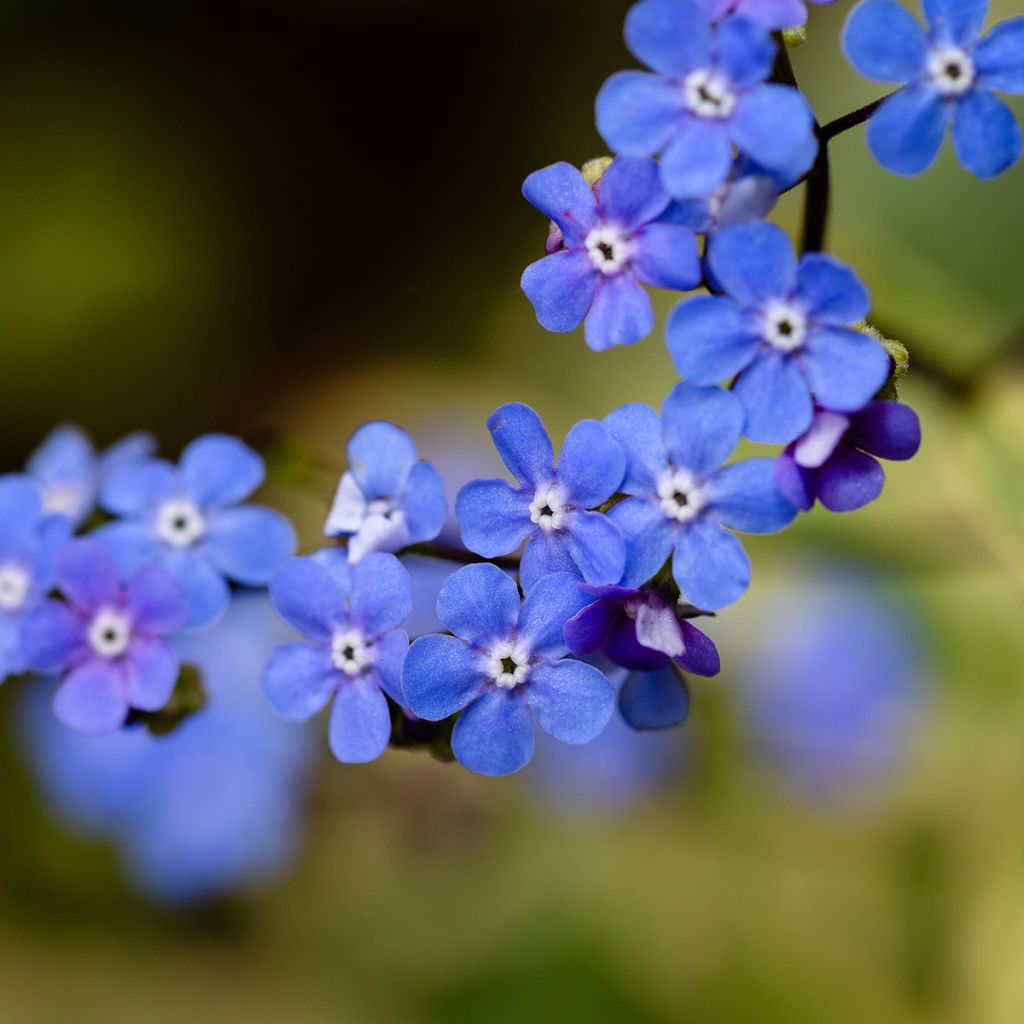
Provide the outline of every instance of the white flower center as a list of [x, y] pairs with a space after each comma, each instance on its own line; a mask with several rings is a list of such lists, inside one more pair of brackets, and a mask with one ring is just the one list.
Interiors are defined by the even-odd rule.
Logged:
[[701, 117], [725, 118], [731, 115], [736, 104], [736, 95], [732, 92], [726, 79], [715, 72], [707, 69], [692, 71], [684, 80], [683, 87], [687, 104], [691, 111]]
[[29, 594], [31, 586], [31, 576], [27, 569], [17, 564], [5, 564], [0, 567], [0, 610], [7, 612], [17, 611], [25, 601]]
[[928, 72], [936, 87], [944, 96], [959, 96], [970, 89], [975, 79], [975, 66], [969, 54], [956, 48], [931, 51], [928, 62]]
[[89, 626], [87, 635], [89, 644], [96, 653], [110, 659], [116, 658], [125, 653], [132, 639], [130, 619], [122, 612], [116, 609], [106, 608], [99, 611], [92, 620]]
[[558, 484], [552, 483], [543, 485], [537, 489], [530, 507], [531, 521], [536, 524], [545, 532], [557, 531], [564, 527], [568, 512], [572, 511], [572, 506], [567, 504], [567, 496], [562, 488]]
[[666, 517], [682, 522], [688, 522], [697, 516], [705, 505], [699, 484], [692, 474], [683, 469], [675, 469], [663, 474], [658, 482], [657, 491], [662, 511]]
[[624, 268], [634, 254], [634, 245], [619, 229], [611, 225], [603, 225], [592, 230], [586, 238], [585, 245], [592, 265], [604, 275], [609, 276], [616, 274]]
[[206, 526], [203, 516], [194, 504], [184, 499], [168, 501], [159, 508], [156, 520], [156, 532], [163, 541], [175, 547], [187, 547], [203, 536]]
[[508, 640], [496, 643], [487, 654], [485, 671], [496, 685], [504, 689], [512, 689], [526, 681], [529, 675], [530, 652], [519, 642]]
[[777, 302], [768, 306], [763, 312], [763, 337], [771, 345], [782, 352], [792, 352], [803, 344], [807, 331], [807, 319], [804, 311], [794, 305], [784, 302]]
[[368, 643], [360, 632], [354, 629], [350, 629], [333, 634], [331, 645], [332, 664], [339, 670], [349, 676], [356, 676], [369, 666], [373, 662], [372, 644]]

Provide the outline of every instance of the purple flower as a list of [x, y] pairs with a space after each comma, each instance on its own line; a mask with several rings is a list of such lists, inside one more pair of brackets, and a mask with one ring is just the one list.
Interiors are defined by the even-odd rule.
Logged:
[[627, 472], [621, 489], [629, 496], [612, 507], [607, 516], [619, 527], [626, 542], [627, 562], [619, 585], [632, 589], [650, 580], [671, 556], [673, 577], [686, 600], [703, 609], [715, 610], [736, 600], [748, 587], [751, 566], [742, 545], [729, 529], [753, 533], [771, 533], [786, 527], [797, 513], [775, 487], [772, 459], [756, 458], [721, 466], [739, 441], [744, 418], [742, 405], [735, 395], [718, 388], [698, 388], [684, 383], [676, 386], [663, 403], [661, 419], [650, 407], [640, 403], [626, 405], [607, 416], [603, 422], [628, 455]]
[[611, 163], [595, 187], [591, 187], [577, 169], [566, 163], [555, 164], [529, 176], [523, 187], [525, 198], [557, 224], [563, 246], [527, 268], [522, 277], [522, 288], [534, 306], [539, 322], [550, 331], [571, 332], [585, 319], [586, 344], [598, 351], [617, 345], [633, 343], [647, 336], [653, 327], [654, 315], [649, 297], [639, 283], [686, 291], [700, 283], [701, 271], [694, 233], [679, 225], [657, 222], [671, 200], [661, 184], [657, 166], [652, 160], [621, 157]]
[[29, 667], [37, 672], [64, 676], [52, 702], [56, 717], [68, 727], [83, 733], [113, 732], [123, 724], [130, 708], [153, 712], [163, 707], [173, 692], [180, 668], [178, 655], [163, 637], [182, 628], [187, 614], [187, 601], [172, 577], [158, 565], [142, 566], [123, 587], [113, 558], [99, 542], [87, 538], [69, 542], [55, 555], [53, 577], [66, 601], [45, 600], [26, 616], [22, 633], [23, 650]]
[[12, 474], [0, 477], [0, 680], [27, 670], [21, 636], [25, 617], [44, 598], [52, 583], [52, 566], [54, 555], [70, 536], [70, 522], [63, 516], [44, 515], [39, 490], [28, 476]]
[[409, 649], [403, 673], [403, 687], [409, 707], [418, 717], [437, 722], [461, 711], [452, 735], [452, 750], [462, 765], [481, 774], [498, 776], [515, 772], [528, 763], [534, 751], [533, 716], [546, 733], [565, 743], [588, 743], [601, 733], [613, 712], [616, 692], [605, 676], [593, 666], [568, 658], [563, 626], [588, 600], [573, 577], [560, 573], [544, 576], [521, 601], [516, 582], [492, 564], [474, 564], [454, 572], [438, 595], [437, 614], [454, 636], [434, 634], [416, 639]]
[[875, 338], [847, 326], [865, 318], [870, 304], [868, 293], [852, 270], [829, 255], [809, 252], [797, 262], [789, 236], [772, 224], [760, 222], [727, 227], [711, 237], [708, 254], [709, 270], [726, 294], [694, 297], [679, 304], [669, 318], [666, 341], [678, 371], [694, 384], [712, 384], [737, 375], [733, 389], [746, 411], [745, 436], [760, 442], [787, 443], [809, 428], [813, 412], [812, 392], [820, 404], [843, 413], [859, 409], [874, 396], [889, 375], [890, 357]]
[[[803, 25], [807, 18], [807, 11], [803, 0], [699, 0], [701, 6], [712, 20], [717, 21], [730, 14], [736, 14], [749, 19], [769, 30], [776, 30]], [[808, 0], [814, 3], [831, 3], [835, 0]]]
[[189, 600], [188, 629], [210, 624], [226, 610], [231, 597], [226, 578], [247, 586], [264, 586], [295, 548], [294, 530], [279, 512], [258, 506], [240, 504], [264, 482], [264, 463], [258, 454], [234, 437], [212, 434], [198, 438], [185, 448], [178, 466], [161, 459], [149, 459], [119, 468], [103, 484], [100, 497], [102, 506], [121, 519], [98, 528], [93, 535], [110, 549], [125, 577], [144, 564], [156, 561], [172, 574]]
[[775, 479], [780, 490], [793, 505], [804, 511], [809, 510], [818, 498], [827, 509], [836, 512], [851, 511], [862, 507], [879, 497], [886, 476], [877, 458], [905, 461], [917, 453], [921, 437], [919, 420], [912, 408], [894, 401], [874, 401], [857, 413], [844, 414], [821, 408], [816, 410], [811, 426], [803, 436], [788, 446], [775, 462]]
[[434, 539], [444, 526], [448, 511], [442, 478], [431, 463], [419, 460], [415, 444], [406, 432], [390, 422], [374, 421], [361, 426], [349, 440], [347, 452], [350, 469], [342, 476], [323, 533], [329, 537], [347, 536], [350, 559], [353, 563], [372, 550], [392, 552], [411, 544]]
[[642, 0], [631, 9], [626, 22], [626, 41], [634, 55], [656, 72], [627, 71], [614, 74], [599, 91], [596, 107], [598, 130], [618, 155], [637, 157], [660, 155], [659, 167], [665, 188], [675, 198], [701, 198], [712, 194], [729, 176], [735, 150], [774, 172], [803, 173], [814, 159], [813, 114], [797, 90], [780, 84], [766, 84], [777, 50], [764, 28], [743, 17], [729, 16], [713, 27], [705, 10], [690, 0]]
[[842, 44], [848, 60], [866, 77], [907, 84], [883, 102], [867, 124], [867, 142], [874, 156], [887, 169], [897, 174], [916, 175], [927, 169], [935, 159], [950, 123], [954, 149], [962, 165], [979, 178], [993, 178], [1018, 160], [1022, 149], [1021, 129], [1010, 109], [993, 91], [1024, 94], [1024, 18], [1019, 17], [1003, 22], [979, 39], [988, 6], [986, 0], [924, 0], [923, 7], [930, 31], [925, 32], [915, 18], [893, 0], [868, 0], [855, 8], [846, 23]]
[[620, 533], [603, 514], [592, 510], [613, 496], [622, 481], [626, 463], [625, 455], [602, 424], [592, 419], [576, 423], [567, 436], [556, 468], [552, 444], [537, 413], [521, 402], [500, 406], [487, 422], [501, 458], [520, 484], [517, 488], [503, 480], [474, 480], [461, 489], [455, 507], [467, 548], [487, 558], [508, 554], [527, 541], [520, 567], [520, 581], [527, 591], [543, 574], [567, 571], [595, 584], [618, 582], [625, 562], [625, 548]]
[[384, 752], [390, 739], [390, 711], [385, 694], [404, 705], [401, 683], [402, 664], [409, 638], [399, 627], [412, 609], [412, 588], [408, 573], [394, 555], [374, 551], [352, 565], [341, 550], [335, 549], [288, 561], [271, 582], [270, 597], [278, 614], [311, 642], [287, 644], [277, 649], [266, 668], [263, 687], [274, 711], [290, 721], [303, 722], [322, 710], [333, 697], [329, 728], [329, 744], [337, 760], [356, 764], [373, 760]]

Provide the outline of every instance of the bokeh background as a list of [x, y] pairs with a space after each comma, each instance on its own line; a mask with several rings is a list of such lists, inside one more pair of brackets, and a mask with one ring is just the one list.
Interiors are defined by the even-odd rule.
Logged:
[[[369, 768], [331, 763], [320, 735], [277, 725], [258, 699], [259, 661], [278, 629], [261, 605], [226, 623], [203, 650], [224, 727], [191, 723], [167, 740], [80, 747], [39, 715], [42, 683], [12, 683], [0, 690], [0, 1018], [12, 1021], [522, 1021], [1018, 1022], [1024, 1019], [1024, 389], [1020, 239], [1024, 234], [1024, 168], [985, 184], [964, 173], [947, 150], [927, 176], [908, 182], [881, 171], [856, 130], [834, 142], [833, 251], [856, 266], [872, 290], [878, 324], [911, 347], [912, 371], [901, 392], [921, 413], [926, 441], [913, 463], [891, 466], [883, 500], [848, 517], [815, 510], [781, 536], [751, 540], [755, 582], [747, 599], [708, 624], [726, 665], [719, 679], [694, 681], [691, 722], [671, 735], [640, 736], [618, 727], [589, 749], [546, 749], [520, 778], [487, 781], [418, 753], [394, 751]], [[578, 163], [603, 151], [592, 123], [592, 98], [608, 73], [632, 64], [620, 38], [626, 0], [260, 0], [187, 4], [8, 0], [0, 9], [0, 465], [15, 470], [54, 423], [79, 422], [103, 445], [140, 426], [156, 432], [166, 455], [205, 430], [237, 431], [270, 457], [266, 499], [291, 513], [312, 548], [352, 429], [369, 417], [397, 419], [457, 485], [491, 464], [484, 419], [503, 400], [530, 401], [559, 438], [572, 422], [634, 399], [658, 403], [675, 379], [660, 337], [602, 355], [539, 328], [517, 286], [522, 266], [540, 255], [546, 226], [518, 194], [527, 172], [560, 158]], [[843, 1], [812, 12], [809, 42], [792, 55], [797, 74], [822, 122], [878, 96], [838, 55]], [[799, 225], [798, 192], [778, 207], [780, 223]], [[1018, 14], [1012, 0], [993, 0], [992, 19]]]

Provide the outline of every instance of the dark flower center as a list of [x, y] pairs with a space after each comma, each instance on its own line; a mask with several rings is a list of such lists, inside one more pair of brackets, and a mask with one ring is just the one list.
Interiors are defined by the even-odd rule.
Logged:
[[945, 71], [948, 78], [955, 80], [959, 79], [963, 72], [963, 70], [959, 64], [950, 61], [946, 66]]
[[615, 258], [615, 251], [613, 246], [606, 242], [600, 242], [597, 247], [603, 258], [609, 262], [614, 262]]
[[502, 671], [508, 674], [514, 674], [519, 665], [515, 659], [510, 656], [501, 659]]

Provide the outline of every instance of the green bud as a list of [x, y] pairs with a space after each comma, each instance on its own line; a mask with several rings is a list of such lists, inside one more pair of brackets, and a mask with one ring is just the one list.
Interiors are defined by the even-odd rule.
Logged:
[[894, 362], [894, 369], [890, 377], [878, 392], [875, 398], [893, 400], [898, 398], [897, 385], [901, 378], [908, 372], [910, 363], [909, 351], [903, 343], [897, 340], [887, 338], [876, 328], [865, 322], [857, 325], [858, 330], [875, 338], [886, 350]]
[[160, 711], [148, 712], [132, 709], [125, 724], [142, 723], [153, 736], [164, 736], [174, 731], [184, 720], [202, 709], [207, 704], [207, 697], [199, 669], [192, 665], [183, 665], [174, 690], [167, 704]]
[[795, 48], [803, 44], [807, 38], [807, 32], [806, 25], [792, 28], [785, 29], [782, 34], [784, 45], [789, 49]]
[[592, 187], [598, 182], [613, 161], [612, 157], [605, 156], [592, 159], [583, 164], [581, 169], [581, 173], [588, 185]]

